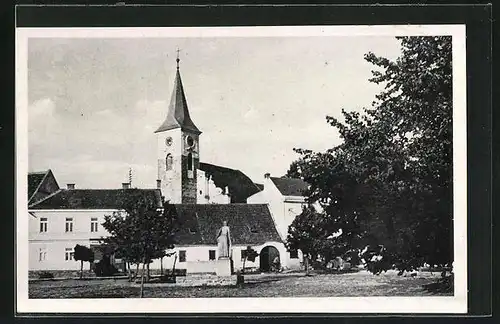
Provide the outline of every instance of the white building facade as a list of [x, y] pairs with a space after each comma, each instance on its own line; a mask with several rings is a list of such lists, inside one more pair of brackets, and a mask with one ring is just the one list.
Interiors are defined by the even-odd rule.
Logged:
[[[269, 206], [272, 216], [282, 240], [286, 242], [288, 232], [288, 228], [296, 217], [301, 213], [304, 206], [306, 206], [306, 200], [304, 193], [308, 186], [305, 182], [300, 179], [271, 177], [270, 173], [264, 174], [263, 187], [261, 191], [247, 198], [247, 203], [252, 204], [266, 204]], [[302, 262], [302, 255], [301, 251], [290, 251], [289, 258], [288, 267], [293, 268], [300, 267]]]
[[[231, 253], [234, 270], [242, 269], [244, 258], [243, 252], [249, 245], [261, 255], [254, 261], [245, 261], [245, 269], [268, 271], [275, 256], [279, 257], [280, 263], [285, 269], [289, 262], [286, 249], [275, 227], [267, 205], [225, 204], [197, 204], [189, 205], [179, 204], [175, 206], [179, 218], [185, 220], [178, 234], [178, 242], [173, 250], [175, 254], [162, 260], [156, 259], [150, 265], [150, 269], [172, 269], [174, 265], [178, 269], [186, 269], [188, 273], [215, 273], [218, 254], [215, 235], [222, 219], [227, 220], [232, 228], [232, 248]], [[110, 235], [102, 225], [106, 216], [120, 211], [116, 209], [87, 206], [82, 202], [84, 196], [96, 196], [103, 194], [116, 197], [126, 195], [127, 190], [141, 190], [141, 189], [106, 190], [72, 189], [61, 189], [50, 197], [29, 208], [29, 270], [34, 271], [70, 270], [76, 271], [80, 269], [81, 263], [74, 260], [74, 248], [77, 244], [89, 247], [100, 246], [104, 238]], [[147, 194], [159, 194], [158, 190], [142, 190]], [[90, 264], [84, 261], [83, 270], [90, 270]], [[70, 208], [69, 201], [80, 208]]]

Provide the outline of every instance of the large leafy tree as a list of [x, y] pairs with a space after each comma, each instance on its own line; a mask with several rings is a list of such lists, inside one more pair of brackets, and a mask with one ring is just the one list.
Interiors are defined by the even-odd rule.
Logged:
[[139, 190], [129, 193], [123, 203], [122, 212], [116, 212], [105, 217], [104, 227], [111, 235], [105, 239], [106, 243], [114, 247], [116, 253], [129, 262], [143, 265], [141, 277], [141, 298], [143, 295], [143, 287], [145, 272], [145, 267], [155, 259], [162, 258], [165, 254], [166, 250], [174, 248], [174, 236], [177, 229], [177, 225], [176, 214], [172, 205], [165, 203], [160, 207], [154, 197], [148, 196]]
[[337, 242], [359, 250], [374, 273], [391, 268], [411, 270], [426, 263], [433, 265], [451, 265], [453, 260], [452, 225], [452, 66], [451, 37], [400, 37], [402, 52], [400, 57], [394, 61], [368, 53], [364, 58], [376, 67], [370, 81], [384, 86], [383, 90], [375, 99], [371, 107], [360, 112], [342, 110], [343, 121], [327, 116], [327, 121], [338, 130], [343, 143], [322, 154], [302, 149], [295, 150], [301, 154], [301, 158], [292, 164], [289, 174], [301, 177], [311, 185], [308, 195], [309, 203], [317, 202], [323, 207], [324, 213], [329, 220], [327, 229], [330, 233], [342, 228], [342, 233]]

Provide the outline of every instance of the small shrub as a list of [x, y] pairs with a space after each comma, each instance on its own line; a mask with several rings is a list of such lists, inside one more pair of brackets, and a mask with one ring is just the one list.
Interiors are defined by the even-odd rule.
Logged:
[[41, 279], [53, 279], [54, 277], [54, 275], [52, 273], [45, 271], [38, 273], [38, 278]]

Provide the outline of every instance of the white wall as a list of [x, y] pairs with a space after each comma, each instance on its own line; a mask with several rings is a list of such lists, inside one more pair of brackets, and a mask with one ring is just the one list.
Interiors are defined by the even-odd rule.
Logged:
[[[253, 204], [268, 204], [277, 229], [284, 242], [286, 240], [288, 233], [288, 228], [298, 214], [299, 215], [302, 211], [302, 207], [305, 203], [305, 197], [283, 196], [274, 183], [270, 178], [265, 177], [263, 181], [264, 189], [248, 198], [246, 203]], [[298, 258], [290, 259], [290, 253], [285, 250], [284, 252], [280, 251], [281, 264], [286, 268], [295, 269], [301, 267], [302, 255], [301, 251], [298, 251]]]
[[[75, 240], [60, 240], [62, 241], [48, 242], [30, 242], [29, 247], [29, 270], [80, 270], [80, 261], [69, 260], [65, 261], [65, 248], [74, 248], [75, 244], [88, 245], [89, 242], [84, 240], [79, 241]], [[40, 260], [39, 254], [41, 250], [45, 252], [45, 260]], [[90, 269], [90, 264], [87, 262], [83, 262], [84, 270]]]
[[228, 194], [228, 188], [224, 188], [226, 192], [224, 193], [222, 189], [215, 186], [213, 180], [206, 177], [206, 173], [204, 171], [197, 169], [197, 204], [207, 204], [211, 203], [218, 204], [230, 204], [230, 197]]
[[288, 226], [292, 223], [296, 216], [302, 212], [302, 207], [305, 202], [305, 197], [291, 197], [283, 196], [270, 178], [265, 178], [263, 182], [264, 188], [263, 190], [247, 198], [247, 203], [252, 204], [262, 204], [260, 203], [268, 204], [277, 228], [283, 240], [286, 240], [288, 232]]
[[297, 216], [302, 213], [302, 208], [305, 204], [305, 199], [302, 197], [284, 197], [282, 204], [283, 208], [282, 215], [280, 221], [280, 230], [283, 234], [285, 239], [286, 239], [288, 232], [288, 228]]
[[[157, 147], [158, 169], [158, 177], [161, 181], [161, 191], [163, 196], [173, 204], [182, 202], [182, 170], [181, 166], [182, 162], [182, 149], [183, 145], [182, 138], [182, 133], [179, 127], [178, 129], [175, 129], [157, 133]], [[167, 171], [165, 170], [166, 164], [166, 157], [168, 153], [172, 154], [173, 160], [172, 170]], [[172, 137], [172, 144], [168, 147], [165, 142], [167, 137]]]
[[[31, 211], [36, 217], [29, 215], [29, 270], [80, 270], [80, 261], [65, 261], [65, 248], [74, 248], [75, 244], [90, 246], [90, 240], [105, 237], [109, 235], [102, 225], [105, 215], [112, 214], [113, 210], [74, 210], [62, 211]], [[216, 258], [218, 258], [216, 246], [179, 246], [174, 249], [178, 254], [180, 250], [186, 250], [186, 262], [180, 262], [177, 258], [176, 269], [186, 269], [190, 273], [209, 272], [216, 262], [209, 260], [209, 250], [216, 250]], [[287, 268], [293, 267], [294, 263], [300, 263], [299, 259], [291, 259], [283, 243], [275, 242], [268, 242], [262, 245], [253, 247], [259, 254], [263, 247], [270, 245], [275, 246], [279, 252], [282, 265]], [[235, 270], [242, 268], [241, 251], [248, 247], [244, 246], [233, 246], [232, 251]], [[175, 256], [163, 258], [163, 269], [172, 269]], [[65, 217], [73, 217], [73, 232], [65, 233]], [[40, 218], [48, 218], [47, 232], [39, 233]], [[90, 232], [91, 218], [98, 218], [98, 232]], [[248, 268], [258, 268], [260, 265], [258, 257], [254, 262], [247, 261], [245, 265]], [[154, 260], [150, 266], [151, 269], [160, 269], [160, 260]], [[39, 257], [40, 248], [46, 252], [46, 260], [39, 261]], [[89, 270], [89, 262], [84, 262], [84, 269]]]
[[[179, 262], [178, 258], [175, 267], [177, 269], [187, 269], [187, 273], [199, 273], [216, 272], [216, 261], [218, 258], [216, 246], [179, 246], [174, 249], [177, 254], [182, 250], [186, 251], [186, 262]], [[252, 246], [253, 249], [260, 253], [263, 248], [267, 246], [273, 246], [277, 248], [280, 254], [280, 259], [283, 266], [286, 267], [290, 264], [289, 255], [283, 243], [277, 242], [265, 242], [267, 243], [257, 246]], [[234, 268], [236, 270], [241, 269], [243, 265], [243, 261], [241, 258], [241, 251], [246, 249], [247, 245], [243, 246], [232, 246], [232, 256]], [[163, 260], [163, 269], [172, 269], [175, 256], [170, 257], [165, 257]], [[260, 264], [258, 256], [253, 262], [246, 260], [245, 268], [259, 268]], [[161, 265], [160, 260], [154, 260], [150, 265], [150, 269], [160, 269]], [[216, 250], [216, 260], [209, 260], [209, 250]], [[300, 262], [299, 259], [294, 259], [297, 264]], [[292, 261], [292, 268], [294, 263], [293, 261]]]
[[[74, 248], [75, 244], [90, 246], [90, 239], [95, 239], [108, 236], [109, 234], [101, 224], [104, 222], [104, 216], [112, 213], [112, 210], [70, 210], [66, 211], [31, 211], [35, 216], [29, 215], [29, 270], [80, 270], [80, 261], [65, 261], [65, 248]], [[67, 217], [73, 218], [73, 232], [65, 232], [65, 221]], [[47, 232], [40, 232], [40, 218], [47, 218]], [[91, 218], [98, 218], [98, 232], [91, 232]], [[41, 248], [46, 252], [46, 260], [40, 260], [39, 254]], [[84, 263], [84, 269], [89, 269], [89, 262]]]

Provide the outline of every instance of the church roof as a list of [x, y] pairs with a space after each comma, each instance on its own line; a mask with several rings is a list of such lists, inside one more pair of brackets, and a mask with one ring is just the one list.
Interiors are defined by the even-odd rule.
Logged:
[[231, 232], [232, 245], [261, 245], [268, 241], [283, 242], [277, 230], [267, 205], [263, 204], [173, 204], [177, 217], [180, 223], [180, 228], [176, 236], [178, 245], [217, 245], [217, 240], [216, 235], [224, 220], [227, 222]]
[[174, 85], [169, 106], [168, 109], [168, 113], [166, 118], [162, 125], [155, 131], [155, 133], [178, 128], [196, 133], [197, 134], [201, 134], [201, 131], [196, 127], [194, 123], [191, 119], [189, 114], [187, 102], [185, 95], [179, 70], [177, 65], [176, 77], [175, 75]]
[[139, 192], [149, 196], [157, 201], [158, 207], [162, 207], [161, 194], [159, 189], [69, 189], [61, 189], [46, 198], [29, 207], [34, 210], [59, 209], [119, 209], [123, 206], [125, 199]]
[[282, 178], [273, 177], [269, 177], [281, 193], [282, 195], [287, 196], [304, 196], [305, 192], [308, 188], [308, 184], [304, 181], [302, 179], [292, 178], [280, 177]]
[[241, 171], [207, 163], [199, 163], [199, 169], [205, 172], [207, 177], [211, 176], [215, 186], [223, 189], [227, 186], [229, 189], [229, 195], [231, 199], [231, 203], [245, 203], [247, 198], [261, 190], [254, 184], [252, 180]]

